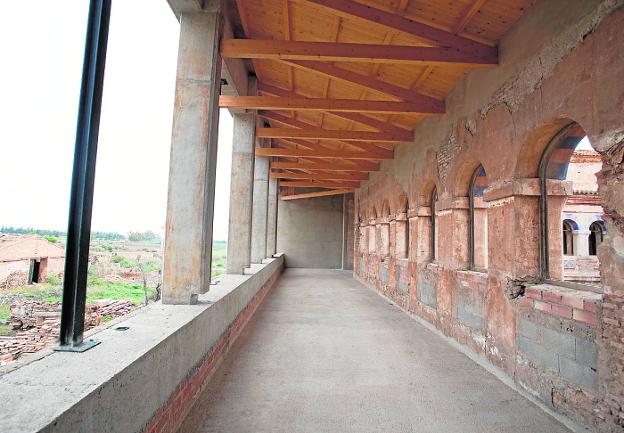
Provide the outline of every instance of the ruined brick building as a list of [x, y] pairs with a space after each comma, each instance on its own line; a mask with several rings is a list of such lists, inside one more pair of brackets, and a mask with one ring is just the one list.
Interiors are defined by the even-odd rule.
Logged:
[[[624, 4], [622, 0], [244, 0], [230, 1], [168, 0], [181, 26], [170, 169], [163, 280], [163, 302], [125, 321], [123, 332], [108, 330], [94, 336], [101, 344], [80, 354], [56, 353], [36, 363], [55, 377], [55, 393], [35, 416], [19, 408], [21, 400], [52, 391], [31, 379], [38, 372], [32, 364], [0, 377], [0, 390], [9, 396], [7, 429], [17, 433], [26, 422], [32, 431], [171, 432], [177, 431], [296, 432], [316, 431], [547, 432], [581, 431], [620, 432], [624, 430]], [[211, 286], [210, 264], [219, 107], [229, 109], [234, 119], [228, 275]], [[92, 362], [90, 377], [65, 375], [68, 366], [79, 370]], [[579, 173], [582, 165], [591, 166], [590, 174]]]
[[0, 234], [0, 287], [12, 287], [25, 284], [44, 282], [48, 275], [56, 276], [63, 272], [64, 252], [63, 248], [50, 242], [41, 236], [37, 235], [26, 235]]

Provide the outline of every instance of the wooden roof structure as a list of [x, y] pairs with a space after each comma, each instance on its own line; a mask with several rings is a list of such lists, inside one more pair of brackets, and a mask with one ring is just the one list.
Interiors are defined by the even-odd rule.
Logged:
[[[393, 147], [398, 143], [414, 141], [413, 129], [423, 117], [444, 114], [444, 98], [460, 79], [473, 68], [495, 68], [498, 62], [497, 41], [535, 0], [331, 0], [236, 0], [240, 23], [236, 38], [222, 40], [221, 53], [224, 58], [247, 59], [258, 80], [258, 96], [220, 96], [220, 106], [232, 109], [255, 109], [265, 124], [257, 129], [257, 137], [269, 138], [270, 147], [258, 147], [255, 154], [271, 157], [271, 177], [279, 179], [281, 187], [288, 187], [288, 199], [297, 198], [294, 188], [307, 188], [301, 197], [338, 194], [352, 191], [368, 178], [368, 172], [379, 170], [379, 161], [393, 158]], [[309, 188], [322, 188], [317, 192], [310, 192]]]

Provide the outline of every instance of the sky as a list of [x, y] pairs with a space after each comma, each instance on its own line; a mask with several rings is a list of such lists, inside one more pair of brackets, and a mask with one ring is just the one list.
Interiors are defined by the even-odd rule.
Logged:
[[[76, 123], [88, 5], [88, 0], [32, 0], [27, 2], [2, 2], [0, 17], [0, 50], [3, 60], [0, 78], [0, 226], [29, 227], [44, 229], [66, 230]], [[151, 230], [164, 235], [171, 130], [172, 126], [179, 25], [166, 0], [113, 0], [98, 149], [92, 225], [93, 231], [113, 231], [121, 233]], [[214, 226], [214, 240], [227, 240], [232, 130], [232, 119], [227, 111], [221, 110]]]

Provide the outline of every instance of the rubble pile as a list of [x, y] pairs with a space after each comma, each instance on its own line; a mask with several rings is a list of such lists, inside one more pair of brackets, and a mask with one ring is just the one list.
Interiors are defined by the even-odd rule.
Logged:
[[[36, 352], [58, 341], [61, 311], [61, 304], [38, 301], [19, 301], [10, 305], [11, 314], [8, 324], [16, 331], [14, 336], [0, 336], [0, 366], [19, 358], [22, 354]], [[87, 304], [85, 314], [85, 330], [98, 326], [105, 317], [107, 320], [124, 315], [137, 308], [130, 300], [106, 300], [98, 301], [92, 304]]]

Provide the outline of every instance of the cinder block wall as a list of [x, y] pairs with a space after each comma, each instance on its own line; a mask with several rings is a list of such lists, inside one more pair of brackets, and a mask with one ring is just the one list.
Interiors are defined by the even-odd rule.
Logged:
[[[470, 72], [447, 96], [445, 115], [425, 119], [416, 128], [417, 143], [401, 144], [395, 150], [395, 160], [385, 162], [356, 193], [355, 273], [357, 278], [372, 286], [404, 308], [433, 323], [441, 331], [484, 356], [557, 411], [595, 430], [606, 432], [624, 431], [624, 242], [624, 178], [622, 174], [624, 146], [624, 57], [624, 0], [551, 0], [537, 3], [512, 28], [500, 43], [500, 67]], [[539, 280], [539, 193], [538, 164], [545, 146], [562, 127], [575, 121], [583, 128], [604, 162], [599, 181], [608, 232], [599, 252], [604, 295], [534, 284]], [[488, 272], [468, 271], [467, 189], [471, 173], [481, 163], [488, 175]], [[394, 251], [392, 223], [402, 211], [404, 196], [408, 196], [410, 258], [397, 257]], [[437, 252], [435, 261], [422, 252], [430, 249], [430, 228], [422, 222], [429, 218], [433, 188], [437, 188]], [[381, 249], [387, 224], [390, 228], [390, 254]]]
[[286, 201], [279, 201], [278, 214], [277, 251], [285, 253], [287, 267], [340, 269], [342, 265], [343, 219], [343, 196], [329, 196], [315, 198]]

